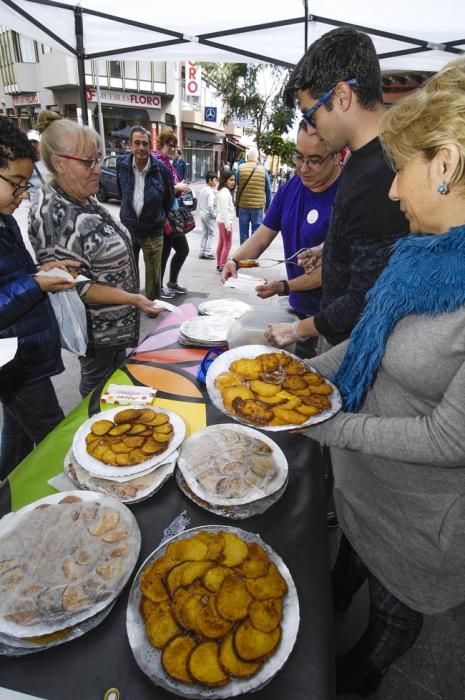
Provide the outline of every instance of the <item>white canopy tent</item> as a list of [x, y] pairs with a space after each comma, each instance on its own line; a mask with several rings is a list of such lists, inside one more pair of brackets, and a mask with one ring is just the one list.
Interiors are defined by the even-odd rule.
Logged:
[[85, 101], [84, 76], [84, 60], [110, 56], [114, 59], [149, 60], [186, 60], [267, 62], [285, 66], [294, 66], [309, 45], [324, 33], [338, 26], [352, 26], [370, 34], [377, 50], [383, 70], [436, 71], [455, 56], [465, 52], [465, 3], [461, 0], [443, 0], [439, 3], [422, 0], [392, 0], [383, 4], [367, 0], [244, 0], [212, 5], [211, 0], [176, 0], [156, 3], [152, 0], [140, 0], [133, 4], [126, 0], [82, 0], [78, 6], [74, 0], [0, 0], [0, 24], [76, 57], [80, 76], [83, 114], [87, 113]]

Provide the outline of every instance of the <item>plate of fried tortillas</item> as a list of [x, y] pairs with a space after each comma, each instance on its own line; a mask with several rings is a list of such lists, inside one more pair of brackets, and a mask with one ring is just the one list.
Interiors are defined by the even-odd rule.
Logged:
[[209, 367], [206, 379], [207, 391], [214, 405], [228, 415], [245, 424], [269, 431], [279, 431], [306, 427], [327, 420], [341, 409], [341, 397], [335, 385], [316, 371], [308, 364], [291, 353], [260, 345], [247, 345], [231, 349], [217, 357]]
[[73, 440], [73, 451], [79, 463], [94, 476], [106, 478], [129, 476], [145, 472], [156, 465], [164, 462], [169, 454], [179, 446], [184, 438], [186, 429], [183, 419], [173, 412], [159, 407], [127, 407], [106, 410], [91, 417], [77, 431]]
[[127, 616], [128, 639], [137, 663], [154, 683], [182, 697], [195, 698], [230, 698], [262, 688], [281, 670], [293, 648], [299, 627], [299, 603], [296, 589], [290, 573], [283, 561], [259, 536], [233, 527], [205, 526], [183, 532], [158, 547], [144, 562], [136, 576], [130, 593]]

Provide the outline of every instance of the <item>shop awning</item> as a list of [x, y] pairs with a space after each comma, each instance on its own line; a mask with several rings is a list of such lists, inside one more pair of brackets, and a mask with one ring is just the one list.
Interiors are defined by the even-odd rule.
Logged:
[[222, 134], [214, 133], [202, 130], [201, 129], [185, 128], [184, 131], [184, 138], [192, 140], [196, 140], [219, 144], [223, 142], [223, 138]]

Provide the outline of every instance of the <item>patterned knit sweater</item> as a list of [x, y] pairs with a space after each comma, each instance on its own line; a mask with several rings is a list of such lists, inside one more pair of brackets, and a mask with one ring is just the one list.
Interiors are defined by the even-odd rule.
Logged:
[[[40, 263], [56, 260], [72, 259], [81, 262], [80, 273], [97, 283], [115, 287], [131, 293], [138, 293], [138, 275], [132, 251], [130, 235], [125, 227], [114, 219], [92, 196], [84, 206], [74, 200], [55, 184], [41, 192], [30, 219], [29, 237]], [[95, 348], [122, 348], [134, 346], [138, 342], [139, 324], [139, 313], [134, 307], [122, 305], [86, 305], [89, 341], [87, 354], [91, 356]], [[90, 286], [88, 282], [78, 285], [78, 293], [83, 297]]]

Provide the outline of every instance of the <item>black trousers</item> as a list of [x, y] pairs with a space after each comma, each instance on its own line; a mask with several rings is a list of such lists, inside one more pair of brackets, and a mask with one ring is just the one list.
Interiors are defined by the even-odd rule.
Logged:
[[164, 236], [162, 256], [161, 267], [161, 278], [163, 282], [166, 265], [172, 250], [175, 251], [170, 264], [169, 282], [173, 283], [177, 283], [179, 273], [189, 253], [189, 247], [186, 235], [175, 235], [172, 234]]

